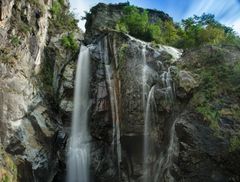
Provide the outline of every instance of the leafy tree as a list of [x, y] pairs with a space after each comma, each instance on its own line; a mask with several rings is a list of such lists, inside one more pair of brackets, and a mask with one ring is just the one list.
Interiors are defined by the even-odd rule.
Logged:
[[148, 15], [147, 11], [145, 11], [141, 13], [139, 11], [136, 7], [132, 6], [128, 6], [124, 9], [124, 13], [125, 15], [122, 21], [125, 25], [122, 24], [121, 28], [125, 29], [124, 28], [124, 26], [125, 26], [127, 30], [128, 30], [130, 34], [138, 38], [145, 38], [146, 36], [145, 34], [147, 29], [148, 23]]
[[180, 38], [178, 34], [178, 31], [176, 27], [173, 22], [167, 21], [166, 20], [163, 24], [163, 35], [165, 39], [164, 42], [170, 45], [176, 45], [176, 44], [179, 40]]
[[200, 44], [206, 43], [214, 45], [219, 44], [224, 41], [226, 37], [223, 29], [221, 29], [210, 25], [205, 28], [206, 29], [201, 29], [198, 34], [198, 39]]
[[182, 28], [185, 33], [185, 37], [184, 35], [183, 38], [181, 46], [185, 48], [190, 47], [197, 47], [203, 44], [210, 44], [214, 45], [223, 44], [231, 44], [236, 45], [240, 42], [239, 38], [233, 30], [232, 28], [223, 25], [216, 21], [214, 15], [210, 14], [205, 14], [205, 13], [201, 16], [195, 16], [182, 21]]
[[201, 45], [206, 44], [216, 45], [223, 44], [240, 45], [240, 39], [233, 30], [232, 28], [223, 25], [216, 21], [214, 15], [205, 13], [201, 16], [197, 16], [195, 15], [182, 21], [180, 24], [176, 24], [171, 21], [164, 21], [160, 20], [156, 22], [149, 22], [149, 17], [147, 11], [141, 11], [137, 8], [133, 6], [126, 6], [124, 10], [124, 15], [116, 25], [116, 29], [123, 32], [128, 33], [135, 37], [149, 42], [154, 41], [152, 42], [175, 46], [181, 48], [186, 48], [197, 47]]
[[147, 28], [146, 35], [145, 34], [145, 39], [148, 41], [153, 41], [157, 43], [162, 43], [163, 41], [163, 39], [161, 35], [162, 34], [161, 31], [160, 26], [156, 24], [149, 24]]

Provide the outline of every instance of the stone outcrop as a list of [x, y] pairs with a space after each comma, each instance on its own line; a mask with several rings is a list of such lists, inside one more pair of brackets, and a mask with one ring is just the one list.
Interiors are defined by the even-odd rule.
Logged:
[[[86, 31], [84, 37], [85, 37], [84, 41], [89, 44], [90, 43], [94, 40], [100, 35], [102, 34], [105, 29], [115, 29], [116, 23], [124, 15], [123, 11], [125, 7], [129, 5], [129, 3], [109, 4], [100, 3], [93, 7], [92, 7], [89, 13], [87, 13], [85, 18], [86, 20], [86, 26], [85, 24]], [[155, 10], [147, 9], [150, 18], [149, 21], [154, 22], [158, 21], [160, 19], [164, 21], [168, 20], [169, 21], [173, 21], [171, 17], [167, 14], [161, 11]], [[138, 8], [141, 12], [145, 10], [142, 8]]]
[[[51, 0], [27, 1], [22, 0], [18, 1], [3, 1], [1, 2], [0, 39], [1, 41], [0, 50], [0, 131], [1, 145], [7, 153], [9, 160], [13, 160], [16, 172], [8, 167], [1, 169], [0, 175], [0, 179], [4, 181], [4, 176], [6, 173], [6, 179], [13, 181], [22, 181], [26, 182], [39, 181], [52, 181], [57, 171], [58, 161], [57, 151], [61, 149], [59, 140], [66, 140], [59, 135], [57, 131], [62, 130], [61, 118], [56, 110], [57, 96], [54, 98], [53, 86], [58, 80], [51, 71], [55, 70], [55, 75], [59, 75], [63, 74], [63, 78], [70, 79], [70, 83], [73, 79], [69, 77], [69, 66], [62, 66], [68, 62], [72, 62], [75, 67], [73, 56], [70, 51], [64, 51], [65, 49], [60, 43], [61, 37], [68, 32], [58, 30], [59, 34], [55, 34], [55, 37], [50, 36], [50, 32], [54, 33], [50, 23], [53, 19], [50, 10], [53, 2]], [[0, 161], [0, 166], [3, 167], [8, 160], [1, 156]], [[76, 30], [76, 36], [81, 39], [81, 33]], [[63, 81], [59, 85], [59, 91], [63, 84], [70, 86]], [[57, 91], [61, 97], [63, 99], [62, 92]], [[69, 4], [65, 1], [65, 8]], [[70, 105], [65, 110], [71, 109]], [[50, 70], [47, 74], [46, 69]]]

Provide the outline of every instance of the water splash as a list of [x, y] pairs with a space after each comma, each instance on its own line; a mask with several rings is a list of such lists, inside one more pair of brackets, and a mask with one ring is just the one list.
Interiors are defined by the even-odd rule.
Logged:
[[81, 46], [80, 53], [78, 60], [76, 76], [75, 80], [74, 101], [74, 105], [71, 134], [69, 148], [67, 158], [68, 156], [67, 169], [67, 182], [89, 182], [89, 174], [90, 154], [89, 156], [90, 150], [90, 136], [88, 130], [88, 112], [90, 104], [89, 95], [89, 90], [90, 68], [90, 61], [89, 48]]

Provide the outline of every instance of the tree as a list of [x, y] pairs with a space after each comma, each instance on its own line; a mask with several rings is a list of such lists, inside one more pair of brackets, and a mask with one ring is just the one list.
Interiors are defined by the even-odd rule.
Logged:
[[219, 44], [224, 41], [226, 37], [223, 29], [217, 27], [211, 26], [213, 25], [209, 25], [204, 29], [202, 29], [199, 31], [198, 38], [200, 42], [198, 43], [203, 44], [210, 44], [214, 45]]
[[141, 14], [140, 12], [136, 7], [132, 6], [128, 6], [124, 9], [124, 13], [125, 15], [121, 21], [120, 19], [120, 22], [124, 22], [125, 25], [123, 26], [122, 24], [122, 27], [126, 26], [125, 27], [129, 32], [131, 35], [136, 37], [139, 38], [146, 37], [144, 36], [147, 29], [148, 21], [148, 13], [147, 11], [143, 11]]
[[175, 44], [179, 41], [180, 37], [178, 35], [178, 31], [175, 26], [173, 22], [167, 21], [166, 20], [163, 24], [163, 30], [164, 42], [170, 45], [177, 45]]

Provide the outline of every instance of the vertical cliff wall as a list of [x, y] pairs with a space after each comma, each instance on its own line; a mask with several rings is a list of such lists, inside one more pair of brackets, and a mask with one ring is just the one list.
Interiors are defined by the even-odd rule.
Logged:
[[[59, 3], [59, 1], [44, 0], [34, 1], [14, 0], [8, 1], [2, 0], [0, 6], [0, 18], [0, 38], [1, 42], [0, 49], [0, 122], [1, 130], [0, 139], [2, 150], [7, 152], [9, 160], [13, 160], [14, 170], [4, 167], [6, 162], [3, 156], [0, 168], [2, 170], [9, 170], [10, 172], [1, 172], [0, 180], [11, 179], [14, 181], [22, 181], [26, 182], [39, 181], [52, 181], [57, 171], [59, 162], [57, 152], [61, 147], [64, 138], [61, 134], [62, 129], [61, 118], [57, 112], [58, 108], [57, 106], [60, 102], [60, 98], [63, 98], [61, 89], [66, 82], [64, 79], [66, 77], [66, 63], [74, 62], [77, 53], [65, 47], [61, 42], [61, 38], [73, 31], [74, 39], [82, 39], [77, 26], [69, 30], [63, 27], [55, 27], [59, 21], [55, 16], [53, 10], [54, 3]], [[62, 16], [68, 17], [69, 7], [68, 2], [63, 1], [60, 5]], [[10, 174], [15, 175], [13, 180]], [[58, 79], [61, 78], [61, 83]], [[2, 152], [1, 155], [6, 155]]]

